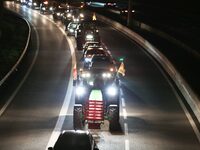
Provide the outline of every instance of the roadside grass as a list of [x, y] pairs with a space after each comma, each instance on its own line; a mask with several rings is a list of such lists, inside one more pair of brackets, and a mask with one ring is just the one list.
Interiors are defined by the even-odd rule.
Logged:
[[17, 15], [7, 10], [4, 10], [3, 15], [0, 22], [0, 80], [5, 76], [17, 61], [19, 58], [25, 47], [28, 35], [28, 27], [25, 21]]

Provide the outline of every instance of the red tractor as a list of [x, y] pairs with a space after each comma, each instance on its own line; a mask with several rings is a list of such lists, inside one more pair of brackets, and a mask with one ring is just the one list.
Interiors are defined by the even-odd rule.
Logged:
[[105, 120], [109, 121], [109, 130], [116, 130], [116, 128], [119, 123], [119, 119], [120, 97], [120, 91], [119, 93], [120, 86], [119, 77], [119, 73], [115, 66], [115, 64], [111, 61], [106, 61], [104, 58], [103, 62], [94, 62], [90, 67], [82, 69], [77, 72], [73, 72], [77, 75], [77, 77], [74, 83], [75, 87], [75, 102], [73, 114], [73, 121], [74, 129], [83, 129], [87, 125], [89, 129], [100, 129], [102, 124], [104, 124]]

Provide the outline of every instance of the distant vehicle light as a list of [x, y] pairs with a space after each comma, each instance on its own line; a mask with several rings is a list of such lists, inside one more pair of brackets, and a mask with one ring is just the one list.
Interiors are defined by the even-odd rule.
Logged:
[[83, 73], [82, 76], [84, 78], [88, 78], [92, 75], [89, 73]]
[[53, 7], [50, 7], [50, 11], [53, 11]]
[[92, 82], [91, 80], [89, 83], [90, 86], [93, 86], [94, 84], [93, 80]]
[[74, 31], [74, 29], [69, 29], [69, 32], [73, 33]]
[[37, 6], [37, 3], [35, 2], [32, 4], [35, 6]]
[[48, 3], [48, 1], [45, 1], [44, 4], [47, 5]]
[[112, 68], [110, 68], [110, 71], [113, 72], [115, 70]]
[[42, 10], [46, 10], [46, 8], [44, 7], [42, 7]]
[[81, 12], [80, 14], [80, 17], [83, 18], [84, 18], [84, 16]]
[[95, 37], [93, 35], [89, 34], [87, 35], [86, 36], [86, 37], [87, 40], [91, 40]]
[[111, 73], [104, 73], [102, 74], [103, 78], [111, 78]]
[[73, 18], [74, 23], [75, 22], [79, 22], [79, 19], [77, 18]]
[[68, 18], [72, 17], [72, 15], [73, 14], [69, 13], [67, 15]]
[[58, 16], [60, 16], [61, 15], [59, 11], [58, 13], [55, 14]]

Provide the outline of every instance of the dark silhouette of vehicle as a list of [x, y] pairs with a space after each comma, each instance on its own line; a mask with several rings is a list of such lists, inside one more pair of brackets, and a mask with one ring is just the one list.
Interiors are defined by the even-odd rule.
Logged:
[[48, 150], [98, 150], [98, 149], [93, 137], [92, 136], [88, 131], [73, 130], [69, 130], [67, 131], [63, 131], [60, 135], [55, 144], [53, 147], [49, 147]]

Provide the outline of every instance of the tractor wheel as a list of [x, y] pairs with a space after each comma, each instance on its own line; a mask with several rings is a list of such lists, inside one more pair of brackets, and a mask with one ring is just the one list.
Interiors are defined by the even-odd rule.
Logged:
[[83, 116], [82, 105], [76, 105], [74, 106], [73, 117], [73, 126], [75, 130], [82, 130], [83, 128]]
[[118, 129], [119, 121], [119, 107], [116, 105], [110, 105], [109, 108], [109, 113], [108, 113], [110, 125], [109, 126], [109, 130], [112, 131], [116, 131]]

